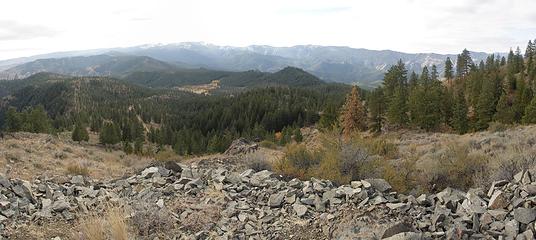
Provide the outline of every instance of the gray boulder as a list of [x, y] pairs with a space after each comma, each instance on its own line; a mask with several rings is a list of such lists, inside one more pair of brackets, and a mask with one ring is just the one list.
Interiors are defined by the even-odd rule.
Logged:
[[[385, 192], [391, 190], [392, 188], [391, 186], [386, 180], [382, 179], [366, 179], [365, 181], [369, 183], [375, 189], [381, 192]], [[365, 186], [365, 182], [363, 185]]]
[[518, 208], [514, 210], [514, 219], [521, 223], [528, 224], [532, 222], [536, 219], [536, 211], [535, 209], [527, 208]]

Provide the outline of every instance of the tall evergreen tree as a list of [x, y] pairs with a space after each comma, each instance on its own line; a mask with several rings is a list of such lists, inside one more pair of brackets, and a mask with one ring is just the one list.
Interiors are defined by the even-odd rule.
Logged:
[[456, 76], [459, 78], [463, 78], [467, 76], [473, 67], [474, 66], [470, 53], [467, 49], [464, 49], [460, 55], [458, 55], [456, 66]]
[[407, 112], [408, 112], [407, 95], [405, 88], [400, 87], [400, 88], [395, 89], [394, 95], [390, 99], [387, 109], [387, 118], [389, 123], [398, 126], [403, 126], [407, 125], [408, 121], [408, 117]]
[[17, 112], [16, 108], [12, 107], [9, 107], [6, 113], [5, 120], [4, 129], [7, 131], [11, 132], [20, 131], [22, 130], [23, 120], [20, 113]]
[[435, 129], [440, 125], [442, 117], [441, 114], [442, 86], [438, 79], [437, 69], [434, 64], [432, 67], [432, 72], [429, 74], [427, 67], [424, 67], [420, 79], [419, 84], [414, 91], [412, 91], [409, 97], [409, 102], [410, 120], [413, 125], [428, 131]]
[[514, 93], [514, 100], [513, 105], [512, 107], [515, 112], [514, 119], [515, 122], [520, 123], [522, 120], [526, 108], [530, 103], [533, 97], [533, 94], [531, 88], [527, 86], [525, 82], [522, 78], [518, 78], [517, 89]]
[[526, 107], [524, 116], [523, 117], [523, 123], [528, 124], [535, 124], [536, 122], [536, 97], [534, 97], [531, 101], [529, 105]]
[[477, 121], [475, 126], [477, 130], [482, 130], [487, 129], [489, 122], [492, 120], [496, 110], [496, 106], [498, 99], [496, 95], [497, 89], [499, 89], [497, 82], [496, 76], [492, 76], [489, 78], [484, 80], [482, 86], [481, 93], [479, 96], [477, 104], [475, 107], [476, 109], [476, 113]]
[[408, 122], [408, 118], [407, 114], [408, 108], [408, 94], [407, 71], [403, 62], [400, 59], [397, 65], [391, 67], [386, 74], [384, 80], [384, 91], [385, 97], [387, 101], [387, 110], [386, 115], [389, 123], [398, 126], [405, 126]]
[[81, 142], [82, 141], [88, 141], [89, 139], [89, 135], [86, 128], [85, 127], [81, 122], [82, 121], [76, 121], [73, 131], [71, 136], [73, 141]]
[[512, 123], [515, 119], [515, 110], [509, 97], [507, 93], [505, 92], [504, 92], [499, 99], [499, 100], [496, 107], [496, 112], [494, 117], [495, 121], [497, 121], [503, 123], [508, 124]]
[[456, 96], [455, 99], [455, 103], [453, 109], [452, 125], [455, 130], [460, 134], [465, 134], [468, 130], [468, 109], [463, 91], [458, 91]]
[[445, 60], [445, 64], [444, 75], [445, 79], [449, 80], [453, 79], [454, 75], [453, 68], [453, 64], [450, 58], [451, 57], [447, 57], [446, 62]]
[[368, 100], [369, 118], [369, 127], [372, 131], [377, 133], [381, 132], [385, 122], [385, 117], [386, 105], [382, 86], [372, 91], [369, 96]]
[[99, 140], [101, 144], [116, 144], [120, 142], [121, 140], [121, 132], [119, 127], [114, 123], [105, 123], [102, 128], [99, 134]]
[[366, 129], [367, 125], [367, 117], [366, 110], [362, 103], [360, 98], [358, 88], [354, 86], [351, 92], [347, 97], [346, 101], [343, 107], [341, 115], [341, 125], [344, 137], [349, 137], [353, 133], [357, 131], [361, 131]]

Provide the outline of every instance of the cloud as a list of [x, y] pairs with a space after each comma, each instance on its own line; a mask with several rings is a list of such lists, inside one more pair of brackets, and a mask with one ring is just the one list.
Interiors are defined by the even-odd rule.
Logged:
[[153, 20], [152, 18], [142, 17], [133, 17], [135, 18], [131, 18], [128, 20], [136, 22], [143, 21], [149, 21]]
[[43, 37], [51, 37], [55, 36], [59, 33], [54, 30], [47, 27], [35, 24], [27, 24], [16, 21], [10, 20], [0, 20], [0, 41], [17, 40], [25, 40], [38, 38]]
[[285, 15], [303, 14], [304, 15], [316, 15], [333, 14], [342, 12], [351, 11], [353, 7], [347, 6], [339, 6], [335, 7], [331, 7], [313, 8], [289, 8], [281, 9], [279, 12], [280, 14]]

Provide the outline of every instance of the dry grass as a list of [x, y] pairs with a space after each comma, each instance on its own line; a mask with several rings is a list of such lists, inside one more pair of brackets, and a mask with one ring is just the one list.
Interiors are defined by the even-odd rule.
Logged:
[[89, 168], [82, 163], [80, 162], [76, 163], [71, 163], [66, 166], [66, 174], [71, 175], [76, 175], [89, 176]]
[[159, 152], [154, 156], [155, 160], [160, 161], [176, 161], [178, 162], [182, 160], [182, 157], [177, 154], [172, 150], [174, 149], [168, 148], [167, 147], [165, 148]]
[[112, 239], [117, 240], [128, 240], [129, 234], [128, 230], [128, 226], [125, 220], [125, 214], [123, 209], [115, 207], [110, 209], [107, 214], [107, 219], [110, 226], [111, 235]]
[[[69, 134], [59, 134], [59, 136], [55, 136], [44, 134], [20, 133], [13, 133], [15, 134], [6, 135], [4, 139], [0, 139], [0, 172], [4, 172], [9, 177], [30, 180], [39, 175], [50, 177], [61, 175], [66, 173], [85, 175], [87, 167], [87, 175], [95, 179], [103, 179], [116, 178], [135, 171], [146, 166], [153, 159], [133, 155], [129, 155], [121, 158], [123, 152], [116, 150], [108, 151], [94, 142], [96, 137], [92, 135], [93, 140], [88, 143], [79, 144], [71, 141]], [[77, 167], [81, 162], [83, 167]]]
[[96, 215], [92, 215], [84, 217], [80, 222], [79, 229], [79, 238], [83, 240], [104, 240], [108, 239], [117, 240], [129, 240], [129, 228], [127, 223], [125, 220], [125, 213], [123, 208], [115, 207], [109, 207], [104, 216]]
[[102, 217], [96, 216], [88, 216], [90, 217], [83, 218], [83, 219], [80, 224], [80, 236], [81, 240], [106, 240], [106, 235], [103, 222]]

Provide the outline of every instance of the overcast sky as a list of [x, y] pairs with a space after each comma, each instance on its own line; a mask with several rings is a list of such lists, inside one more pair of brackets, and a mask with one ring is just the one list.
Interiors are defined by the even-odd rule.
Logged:
[[0, 27], [0, 59], [4, 59], [58, 51], [131, 46], [144, 44], [200, 41], [220, 45], [243, 46], [258, 44], [278, 46], [288, 46], [305, 44], [346, 46], [373, 49], [389, 49], [407, 52], [459, 53], [464, 47], [473, 51], [502, 52], [519, 45], [524, 50], [528, 40], [536, 38], [536, 0], [370, 0], [366, 1], [334, 0], [319, 1], [313, 0], [168, 0], [127, 0], [123, 1], [117, 0], [7, 0], [1, 2]]

